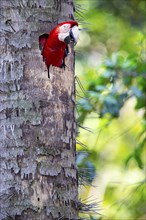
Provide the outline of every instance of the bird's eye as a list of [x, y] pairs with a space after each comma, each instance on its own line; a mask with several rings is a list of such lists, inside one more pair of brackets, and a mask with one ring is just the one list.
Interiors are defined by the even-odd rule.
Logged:
[[64, 24], [64, 28], [69, 28], [69, 24]]
[[58, 32], [63, 33], [69, 32], [69, 30], [71, 25], [69, 24], [64, 24], [59, 28], [60, 31]]

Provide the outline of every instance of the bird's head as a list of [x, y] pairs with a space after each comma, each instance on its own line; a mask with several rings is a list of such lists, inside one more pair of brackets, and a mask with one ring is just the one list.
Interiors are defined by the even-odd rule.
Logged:
[[59, 24], [56, 28], [57, 29], [58, 37], [59, 41], [61, 41], [67, 44], [69, 44], [71, 41], [75, 43], [73, 44], [76, 44], [78, 40], [79, 36], [79, 34], [78, 23], [75, 21], [65, 21], [67, 22], [63, 22]]

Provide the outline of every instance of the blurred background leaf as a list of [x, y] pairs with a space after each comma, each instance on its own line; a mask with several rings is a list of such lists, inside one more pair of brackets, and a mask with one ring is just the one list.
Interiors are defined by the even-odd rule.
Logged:
[[76, 84], [77, 90], [76, 94], [77, 108], [78, 137], [77, 146], [78, 151], [77, 160], [77, 164], [81, 172], [81, 178], [89, 181], [83, 181], [85, 186], [79, 188], [81, 198], [86, 199], [93, 197], [97, 202], [101, 201], [101, 216], [95, 213], [88, 215], [81, 215], [84, 219], [113, 220], [142, 220], [146, 219], [145, 200], [144, 194], [145, 184], [145, 176], [144, 172], [146, 147], [145, 149], [145, 129], [146, 123], [145, 119], [146, 113], [145, 109], [146, 99], [146, 40], [145, 35], [146, 25], [145, 21], [146, 17], [146, 0], [75, 0], [76, 8], [76, 16], [82, 30], [80, 34], [80, 39], [76, 49]]

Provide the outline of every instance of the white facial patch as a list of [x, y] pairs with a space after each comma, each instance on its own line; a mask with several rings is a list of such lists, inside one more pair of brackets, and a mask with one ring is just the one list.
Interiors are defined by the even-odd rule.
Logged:
[[65, 32], [67, 33], [60, 33], [58, 34], [58, 38], [59, 40], [64, 42], [64, 40], [68, 35], [69, 37], [69, 32]]
[[68, 35], [69, 37], [70, 29], [71, 25], [69, 24], [63, 24], [59, 29], [58, 40], [59, 38], [59, 40], [64, 42], [64, 40]]

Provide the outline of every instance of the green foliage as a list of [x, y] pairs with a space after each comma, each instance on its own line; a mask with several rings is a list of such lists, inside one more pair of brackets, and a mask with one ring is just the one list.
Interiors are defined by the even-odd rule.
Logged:
[[[134, 97], [137, 99], [136, 109], [144, 108], [145, 104], [145, 99], [144, 99], [146, 88], [146, 83], [144, 83], [144, 67], [145, 69], [144, 63], [140, 61], [137, 55], [131, 57], [129, 56], [125, 57], [125, 55], [121, 53], [112, 53], [111, 57], [105, 59], [101, 65], [98, 69], [96, 78], [88, 82], [87, 93], [86, 97], [79, 100], [79, 109], [81, 113], [80, 116], [79, 121], [83, 123], [83, 119], [84, 120], [87, 113], [91, 113], [92, 111], [96, 111], [99, 115], [99, 117], [103, 117], [107, 114], [109, 114], [111, 118], [115, 117], [119, 117], [120, 111], [124, 104], [129, 98]], [[91, 74], [91, 70], [86, 74]]]
[[[79, 143], [77, 144], [79, 151], [77, 163], [80, 168], [91, 169], [92, 178], [88, 181], [94, 185], [98, 184], [98, 189], [93, 187], [88, 187], [88, 190], [80, 189], [81, 197], [86, 198], [93, 196], [97, 201], [102, 200], [102, 212], [103, 216], [99, 216], [94, 213], [89, 219], [126, 220], [132, 220], [145, 219], [146, 215], [144, 209], [145, 200], [144, 196], [145, 178], [144, 174], [145, 158], [145, 131], [146, 123], [145, 119], [146, 113], [145, 109], [146, 99], [146, 54], [145, 23], [144, 25], [145, 13], [144, 9], [146, 2], [142, 0], [103, 0], [105, 1], [97, 0], [88, 1], [82, 0], [76, 0], [76, 15], [82, 27], [87, 29], [86, 31], [82, 30], [77, 50], [76, 61], [76, 72], [83, 86], [77, 83], [77, 119], [79, 124], [92, 129], [93, 133], [89, 133], [81, 128], [79, 130]], [[83, 145], [79, 146], [81, 141], [87, 146], [87, 152], [83, 154]], [[95, 169], [98, 170], [99, 174], [95, 174]]]

